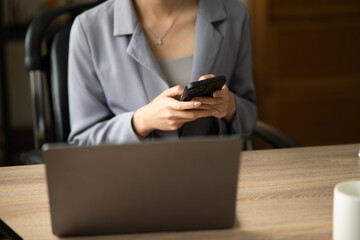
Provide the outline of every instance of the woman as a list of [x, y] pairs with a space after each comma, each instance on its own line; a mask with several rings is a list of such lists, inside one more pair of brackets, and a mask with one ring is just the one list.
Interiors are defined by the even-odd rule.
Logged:
[[[237, 0], [110, 0], [82, 14], [75, 20], [71, 31], [69, 55], [69, 96], [71, 131], [68, 142], [83, 144], [97, 144], [105, 142], [119, 143], [131, 141], [138, 141], [148, 138], [175, 138], [186, 136], [221, 135], [236, 134], [244, 137], [250, 135], [256, 123], [256, 107], [254, 101], [254, 88], [251, 76], [251, 56], [248, 13], [246, 8]], [[188, 82], [204, 79], [215, 75], [226, 75], [227, 82], [222, 89], [213, 93], [213, 97], [199, 97], [188, 102], [183, 102], [176, 100]]]

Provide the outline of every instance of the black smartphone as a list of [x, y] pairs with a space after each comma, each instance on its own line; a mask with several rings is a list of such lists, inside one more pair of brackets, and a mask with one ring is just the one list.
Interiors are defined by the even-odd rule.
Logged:
[[192, 98], [201, 96], [210, 97], [212, 96], [213, 92], [217, 90], [221, 90], [226, 81], [226, 80], [225, 76], [217, 76], [215, 77], [203, 80], [190, 83], [186, 86], [180, 98], [180, 101], [190, 101]]

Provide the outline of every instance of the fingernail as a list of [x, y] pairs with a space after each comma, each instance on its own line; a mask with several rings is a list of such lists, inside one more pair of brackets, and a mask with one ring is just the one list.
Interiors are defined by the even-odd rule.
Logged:
[[211, 115], [215, 115], [219, 114], [219, 111], [215, 111], [211, 113], [213, 114]]
[[201, 102], [195, 102], [194, 105], [195, 107], [199, 107], [201, 104]]

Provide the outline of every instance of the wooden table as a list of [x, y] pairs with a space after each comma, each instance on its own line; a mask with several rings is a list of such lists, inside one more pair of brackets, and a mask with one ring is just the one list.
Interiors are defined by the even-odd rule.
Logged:
[[[311, 240], [332, 239], [332, 218], [333, 188], [338, 182], [355, 179], [360, 179], [360, 160], [357, 155], [359, 150], [360, 144], [328, 146], [275, 150], [247, 151], [243, 153], [241, 163], [237, 202], [237, 213], [238, 225], [232, 229], [219, 230], [139, 234], [99, 237], [84, 237], [75, 239], [144, 239], [148, 240], [157, 239], [238, 239], [274, 240], [281, 239], [302, 239]], [[45, 170], [43, 165], [34, 166], [0, 167], [0, 218], [12, 229], [24, 239], [57, 239], [51, 232], [51, 226], [45, 179]]]

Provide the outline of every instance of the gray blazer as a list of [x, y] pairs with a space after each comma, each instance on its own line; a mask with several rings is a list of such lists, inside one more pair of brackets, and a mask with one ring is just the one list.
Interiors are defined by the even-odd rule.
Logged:
[[[87, 144], [135, 142], [139, 141], [132, 128], [131, 121], [134, 111], [147, 104], [162, 92], [169, 87], [148, 45], [147, 41], [135, 14], [131, 0], [108, 0], [102, 4], [78, 16], [73, 24], [70, 37], [68, 84], [69, 90], [69, 101], [71, 132], [68, 139], [70, 143]], [[217, 75], [225, 75], [227, 79], [227, 85], [236, 97], [236, 114], [231, 124], [227, 125], [224, 120], [212, 117], [202, 118], [186, 124], [179, 131], [153, 131], [148, 138], [177, 138], [181, 136], [221, 135], [236, 134], [244, 137], [250, 135], [256, 123], [257, 115], [252, 77], [251, 54], [248, 11], [245, 6], [237, 0], [200, 0], [198, 15], [196, 21], [196, 32], [193, 68], [190, 81], [197, 81], [200, 76], [211, 73]]]

